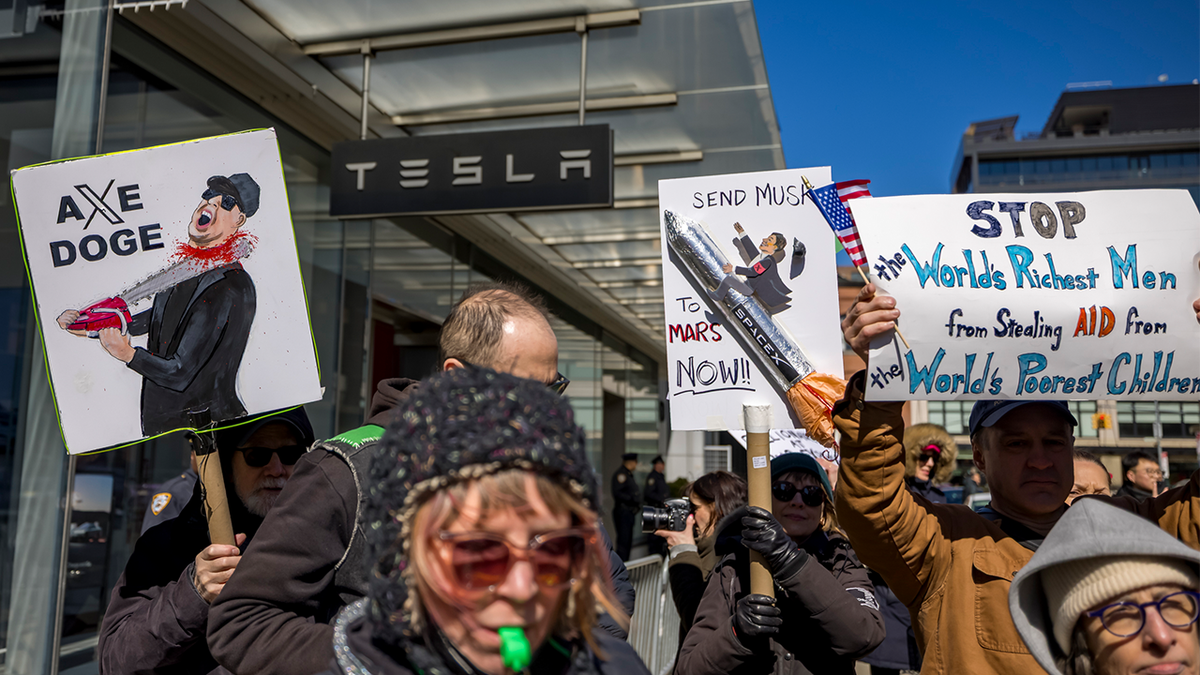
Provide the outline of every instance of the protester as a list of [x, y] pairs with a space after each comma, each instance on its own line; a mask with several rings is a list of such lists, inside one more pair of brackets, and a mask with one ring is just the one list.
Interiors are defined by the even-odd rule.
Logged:
[[1110, 476], [1107, 469], [1096, 456], [1089, 452], [1076, 449], [1073, 455], [1073, 466], [1074, 474], [1073, 485], [1066, 501], [1069, 506], [1080, 496], [1093, 495], [1111, 496], [1110, 481]]
[[[1073, 417], [1064, 401], [982, 400], [974, 405], [969, 424], [974, 461], [987, 478], [992, 506], [977, 513], [955, 505], [934, 505], [915, 499], [904, 487], [901, 402], [864, 401], [865, 370], [848, 381], [846, 396], [835, 405], [833, 418], [841, 434], [842, 477], [838, 493], [838, 518], [863, 562], [881, 575], [914, 617], [915, 634], [924, 656], [922, 674], [951, 673], [1035, 673], [1036, 663], [1005, 616], [1008, 588], [1013, 574], [1024, 566], [1066, 509], [1065, 500], [1072, 486]], [[1158, 523], [1166, 532], [1194, 548], [1200, 548], [1200, 475], [1198, 471], [1187, 484], [1140, 503], [1131, 498], [1102, 498]], [[891, 330], [899, 316], [894, 298], [876, 294], [873, 283], [864, 287], [842, 323], [845, 341], [867, 362], [870, 340]]]
[[[855, 660], [871, 652], [884, 638], [884, 625], [867, 573], [838, 529], [833, 510], [833, 493], [826, 474], [814, 457], [805, 453], [787, 453], [772, 459], [772, 512], [752, 506], [726, 517], [717, 536], [717, 554], [723, 556], [712, 573], [679, 656], [676, 672], [691, 675], [793, 674], [797, 673], [854, 674]], [[751, 593], [748, 582], [751, 550], [761, 553], [773, 575], [776, 599]]]
[[[914, 425], [905, 430], [904, 443], [906, 460], [905, 481], [911, 491], [932, 503], [946, 504], [945, 494], [936, 486], [948, 481], [957, 461], [957, 445], [946, 429], [936, 424], [923, 423]], [[872, 675], [893, 675], [903, 670], [920, 671], [922, 659], [913, 631], [911, 618], [907, 608], [894, 594], [879, 574], [870, 570], [870, 575], [886, 626], [886, 635], [882, 644], [862, 660], [871, 665]]]
[[[651, 461], [652, 469], [646, 479], [643, 491], [643, 503], [647, 506], [662, 508], [666, 500], [670, 499], [670, 489], [665, 478], [665, 463], [660, 454]], [[667, 546], [666, 540], [655, 534], [651, 534], [646, 537], [649, 554], [654, 555], [661, 555], [666, 552]]]
[[982, 474], [977, 467], [972, 466], [965, 472], [963, 484], [964, 488], [963, 497], [963, 504], [970, 504], [970, 497], [975, 494], [986, 492], [987, 488]]
[[[350, 675], [438, 673], [629, 674], [649, 673], [629, 644], [593, 627], [598, 606], [628, 622], [612, 592], [607, 572], [607, 552], [596, 529], [599, 486], [584, 451], [584, 435], [566, 401], [535, 382], [481, 368], [453, 369], [426, 379], [400, 410], [371, 463], [364, 514], [372, 572], [368, 595], [345, 608], [337, 618], [333, 640], [337, 647], [331, 672]], [[525, 637], [531, 657], [527, 671], [502, 647], [512, 629]]]
[[914, 425], [905, 430], [904, 442], [906, 461], [906, 482], [911, 490], [935, 503], [946, 503], [945, 494], [938, 486], [948, 482], [957, 462], [957, 445], [946, 429], [936, 424], [923, 423]]
[[640, 511], [640, 493], [633, 473], [638, 463], [636, 453], [625, 453], [622, 457], [622, 464], [613, 475], [611, 481], [611, 490], [614, 504], [612, 513], [616, 532], [616, 552], [621, 561], [628, 561], [631, 555], [633, 532], [633, 528], [639, 517]]
[[1018, 633], [1039, 664], [1051, 675], [1140, 674], [1171, 675], [1200, 673], [1200, 643], [1196, 623], [1200, 601], [1197, 570], [1200, 555], [1143, 519], [1094, 499], [1081, 499], [1066, 512], [1025, 567], [1014, 578], [1009, 594], [1010, 608]]
[[1129, 496], [1139, 500], [1159, 496], [1159, 482], [1164, 478], [1160, 465], [1151, 453], [1143, 450], [1138, 450], [1129, 453], [1122, 457], [1122, 467], [1123, 483], [1117, 492], [1117, 496]]
[[717, 561], [715, 550], [718, 523], [747, 504], [747, 485], [744, 478], [722, 470], [708, 473], [684, 487], [683, 495], [690, 502], [692, 511], [682, 531], [660, 530], [654, 533], [664, 538], [669, 546], [669, 561], [668, 571], [673, 601], [680, 619], [680, 647], [694, 620], [696, 610], [705, 590], [710, 573]]
[[[234, 672], [262, 675], [291, 675], [316, 672], [327, 667], [332, 655], [330, 621], [343, 606], [366, 595], [370, 562], [366, 555], [362, 483], [385, 427], [395, 418], [398, 409], [416, 389], [416, 381], [395, 377], [380, 382], [366, 425], [319, 444], [298, 465], [295, 475], [268, 522], [266, 530], [239, 566], [239, 574], [213, 605], [209, 641], [215, 658]], [[557, 372], [557, 343], [542, 300], [518, 285], [491, 283], [470, 286], [448, 314], [440, 336], [443, 370], [480, 365], [536, 381], [560, 395], [569, 382]], [[632, 612], [634, 598], [627, 572], [614, 553], [609, 564], [617, 594], [626, 612]], [[607, 614], [600, 619], [602, 628], [624, 638], [625, 631]]]
[[127, 673], [197, 674], [223, 671], [212, 657], [205, 638], [211, 601], [222, 593], [227, 580], [240, 574], [241, 553], [256, 533], [298, 460], [312, 444], [315, 436], [303, 408], [272, 414], [257, 421], [217, 432], [215, 440], [218, 452], [199, 461], [220, 461], [237, 545], [211, 544], [199, 483], [179, 516], [149, 529], [139, 540], [112, 594], [100, 627], [98, 649], [100, 673], [123, 675]]

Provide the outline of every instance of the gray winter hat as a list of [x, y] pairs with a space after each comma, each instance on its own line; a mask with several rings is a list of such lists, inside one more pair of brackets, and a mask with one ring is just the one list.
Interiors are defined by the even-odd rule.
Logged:
[[1084, 498], [1075, 502], [1060, 519], [1029, 562], [1014, 578], [1009, 593], [1010, 612], [1016, 628], [1035, 659], [1051, 675], [1063, 675], [1055, 661], [1064, 655], [1055, 640], [1054, 611], [1048, 606], [1045, 570], [1068, 563], [1100, 557], [1144, 557], [1149, 561], [1164, 558], [1185, 563], [1194, 570], [1200, 563], [1200, 551], [1193, 550], [1159, 528], [1155, 523], [1110, 504], [1100, 498]]

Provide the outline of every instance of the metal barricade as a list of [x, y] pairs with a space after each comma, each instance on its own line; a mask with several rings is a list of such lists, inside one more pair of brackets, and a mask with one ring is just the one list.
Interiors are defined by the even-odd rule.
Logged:
[[678, 646], [679, 619], [671, 594], [667, 562], [661, 555], [651, 555], [625, 564], [635, 591], [635, 606], [629, 630], [629, 641], [653, 675], [665, 675], [671, 671]]

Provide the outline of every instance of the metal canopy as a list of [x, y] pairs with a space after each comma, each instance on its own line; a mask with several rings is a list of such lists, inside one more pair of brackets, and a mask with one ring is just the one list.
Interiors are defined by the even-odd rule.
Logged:
[[[347, 90], [361, 92], [365, 59], [370, 59], [369, 103], [373, 133], [384, 133], [379, 120], [392, 119], [392, 132], [411, 136], [579, 124], [581, 61], [585, 53], [587, 124], [608, 123], [613, 130], [617, 155], [614, 194], [618, 207], [599, 211], [500, 214], [437, 221], [489, 249], [503, 241], [498, 257], [518, 269], [529, 269], [531, 263], [551, 270], [555, 284], [546, 288], [568, 301], [583, 294], [591, 299], [581, 310], [659, 359], [664, 352], [657, 180], [698, 175], [784, 169], [785, 165], [752, 3], [750, 0], [457, 0], [448, 4], [412, 0], [194, 0], [227, 17], [243, 16], [238, 5], [261, 17], [262, 25], [239, 29], [260, 48], [285, 56], [290, 69], [313, 81], [314, 66], [336, 78]], [[403, 245], [380, 252], [391, 272], [417, 264]], [[430, 282], [436, 260], [419, 255], [420, 269], [412, 268], [413, 283]], [[357, 119], [362, 114], [341, 98], [336, 101]]]

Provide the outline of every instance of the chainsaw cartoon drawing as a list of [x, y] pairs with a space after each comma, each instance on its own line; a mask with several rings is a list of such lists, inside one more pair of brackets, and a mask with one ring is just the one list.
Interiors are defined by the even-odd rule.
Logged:
[[[141, 419], [143, 435], [150, 436], [188, 426], [188, 410], [208, 408], [214, 421], [223, 421], [246, 415], [246, 410], [236, 390], [237, 377], [256, 312], [256, 287], [240, 262], [251, 254], [257, 238], [242, 228], [259, 209], [260, 185], [247, 173], [210, 177], [188, 224], [188, 241], [179, 243], [169, 265], [120, 292], [83, 308], [63, 311], [56, 320], [60, 328], [75, 335], [97, 339], [106, 352], [142, 376]], [[129, 308], [152, 296], [152, 307], [133, 315]], [[133, 346], [129, 336], [147, 335], [146, 348]]]

